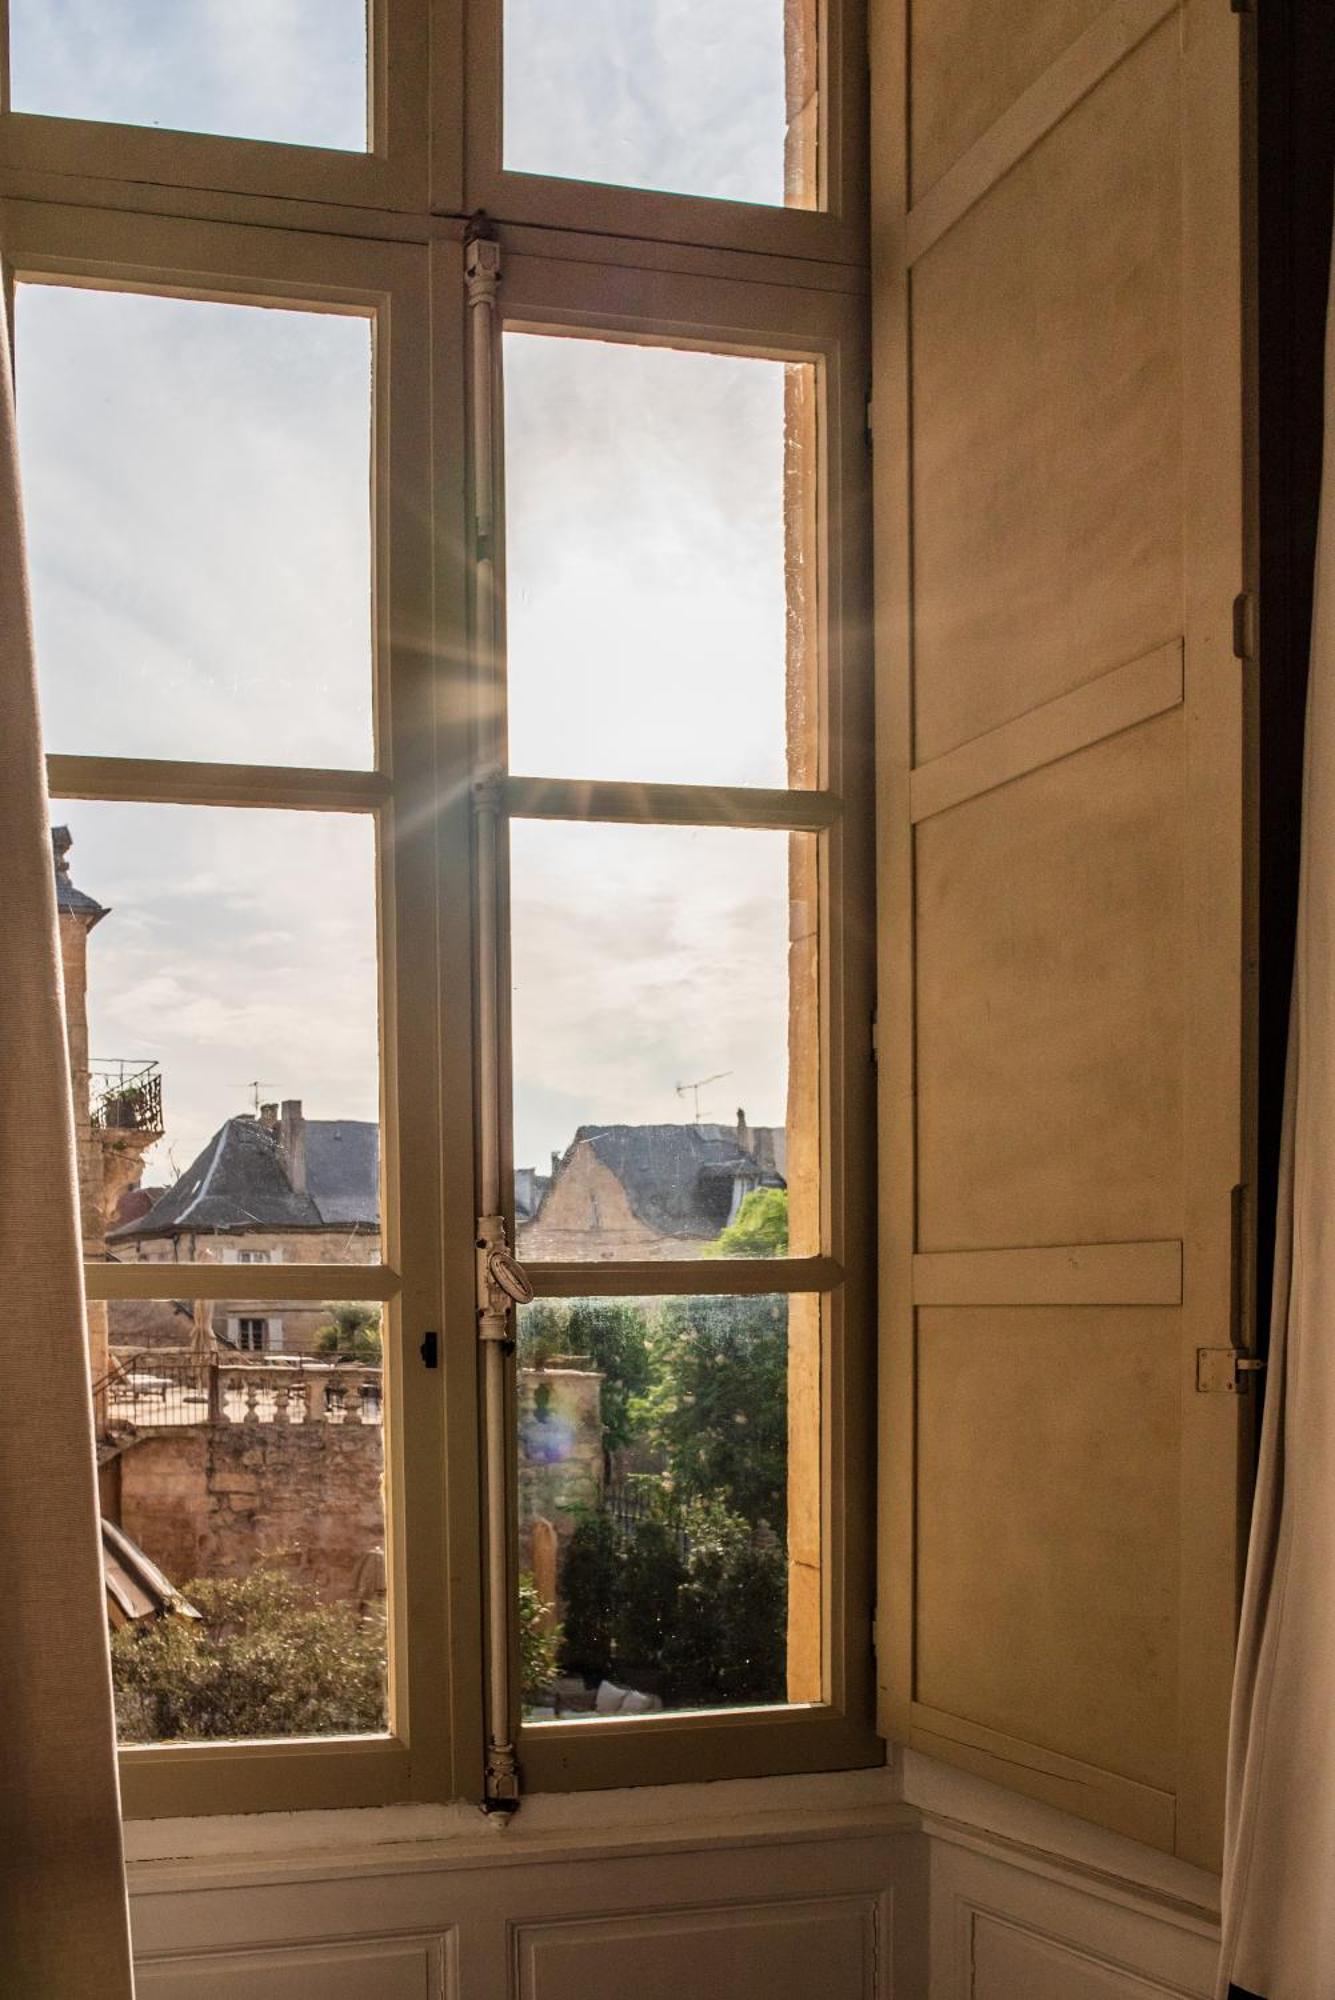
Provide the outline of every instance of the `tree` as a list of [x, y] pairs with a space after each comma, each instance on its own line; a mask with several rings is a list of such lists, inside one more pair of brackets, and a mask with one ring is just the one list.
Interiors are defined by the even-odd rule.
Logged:
[[386, 1725], [386, 1637], [383, 1619], [360, 1620], [350, 1606], [322, 1604], [311, 1589], [270, 1562], [241, 1579], [193, 1579], [183, 1593], [201, 1614], [198, 1620], [172, 1615], [150, 1625], [128, 1624], [112, 1636], [111, 1651], [119, 1733], [122, 1741], [344, 1734], [382, 1730]]
[[381, 1310], [379, 1306], [352, 1302], [342, 1302], [329, 1305], [331, 1320], [316, 1334], [315, 1349], [317, 1353], [377, 1366], [382, 1362]]
[[703, 1252], [706, 1257], [753, 1258], [787, 1256], [789, 1244], [787, 1188], [757, 1188], [743, 1199], [735, 1218]]
[[783, 1297], [702, 1297], [669, 1301], [660, 1316], [652, 1341], [655, 1387], [644, 1414], [647, 1440], [660, 1451], [673, 1492], [680, 1500], [716, 1501], [754, 1527], [763, 1523], [782, 1536], [787, 1518], [787, 1310]]

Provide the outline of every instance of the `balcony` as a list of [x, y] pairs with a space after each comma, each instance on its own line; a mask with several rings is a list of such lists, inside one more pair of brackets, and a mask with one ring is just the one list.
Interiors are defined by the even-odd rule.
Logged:
[[151, 1349], [116, 1359], [107, 1374], [92, 1385], [99, 1437], [125, 1443], [145, 1432], [193, 1425], [341, 1425], [380, 1424], [382, 1413], [381, 1368], [347, 1362], [278, 1357], [247, 1361], [183, 1350]]
[[163, 1131], [161, 1070], [155, 1060], [114, 1059], [95, 1059], [90, 1071], [90, 1115], [93, 1128], [111, 1133], [134, 1134], [151, 1139], [161, 1138]]

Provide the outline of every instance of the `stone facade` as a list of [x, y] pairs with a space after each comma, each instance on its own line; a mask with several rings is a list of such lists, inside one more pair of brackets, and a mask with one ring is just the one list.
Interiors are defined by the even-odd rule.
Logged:
[[196, 1576], [244, 1576], [263, 1554], [282, 1554], [283, 1564], [329, 1601], [353, 1601], [359, 1565], [371, 1550], [384, 1547], [383, 1466], [380, 1426], [315, 1424], [295, 1426], [203, 1424], [142, 1437], [115, 1461], [120, 1527], [178, 1584]]
[[[191, 1261], [236, 1264], [376, 1264], [381, 1260], [379, 1232], [280, 1231], [262, 1230], [141, 1239], [118, 1250], [119, 1260], [168, 1264]], [[267, 1321], [268, 1334], [262, 1351], [296, 1355], [312, 1355], [319, 1332], [330, 1320], [324, 1302], [240, 1298], [217, 1303], [213, 1312], [213, 1332], [235, 1346], [240, 1344], [236, 1322], [243, 1318]], [[117, 1302], [111, 1307], [110, 1338], [115, 1348], [179, 1344], [188, 1321], [169, 1302]]]
[[[68, 858], [72, 842], [67, 827], [52, 830], [58, 927], [80, 1204], [80, 1226], [84, 1259], [98, 1260], [106, 1258], [105, 1235], [124, 1193], [139, 1181], [144, 1154], [161, 1135], [160, 1126], [132, 1122], [103, 1123], [94, 1115], [92, 1066], [87, 1011], [89, 934], [110, 912], [72, 883]], [[111, 1334], [106, 1302], [90, 1300], [86, 1308], [91, 1379], [99, 1380], [108, 1371]]]

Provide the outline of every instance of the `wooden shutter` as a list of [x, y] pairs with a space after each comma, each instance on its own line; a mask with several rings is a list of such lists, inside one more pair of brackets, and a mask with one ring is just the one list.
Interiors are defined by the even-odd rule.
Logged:
[[1198, 1367], [1232, 1381], [1231, 1359], [1198, 1361], [1247, 1338], [1241, 1309], [1247, 1146], [1246, 668], [1234, 654], [1235, 598], [1248, 586], [1244, 495], [1241, 25], [1227, 0], [886, 0], [873, 10], [874, 449], [878, 596], [882, 1377], [879, 1677], [884, 1731], [931, 1754], [1205, 1865], [1218, 1857], [1249, 1395], [1197, 1390]]

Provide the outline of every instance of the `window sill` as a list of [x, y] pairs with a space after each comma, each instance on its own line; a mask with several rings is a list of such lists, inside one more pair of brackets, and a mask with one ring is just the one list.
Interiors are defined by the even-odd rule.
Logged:
[[124, 1831], [131, 1892], [138, 1895], [214, 1887], [518, 1865], [722, 1846], [916, 1831], [920, 1815], [902, 1802], [899, 1768], [893, 1763], [879, 1769], [686, 1785], [668, 1785], [577, 1795], [533, 1795], [513, 1818], [488, 1817], [465, 1801], [443, 1806], [422, 1805], [129, 1822]]

